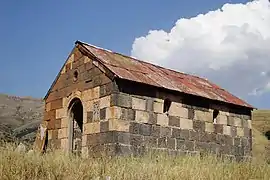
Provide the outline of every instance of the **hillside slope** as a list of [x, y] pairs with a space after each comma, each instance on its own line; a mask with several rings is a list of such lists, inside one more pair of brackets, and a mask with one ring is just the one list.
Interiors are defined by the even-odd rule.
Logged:
[[252, 118], [253, 136], [253, 156], [259, 159], [263, 159], [268, 161], [269, 163], [270, 161], [270, 142], [265, 135], [266, 131], [270, 131], [270, 110], [254, 110], [252, 114]]
[[44, 104], [42, 99], [37, 99], [29, 97], [21, 97], [11, 96], [3, 94], [0, 94], [0, 139], [10, 140], [16, 138], [22, 140], [26, 140], [33, 141], [35, 136], [35, 132], [42, 119], [43, 115], [43, 110]]

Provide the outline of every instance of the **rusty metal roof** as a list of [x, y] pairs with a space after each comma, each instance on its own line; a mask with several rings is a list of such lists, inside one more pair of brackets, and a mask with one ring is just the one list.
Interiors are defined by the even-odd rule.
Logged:
[[92, 54], [98, 58], [100, 62], [110, 70], [119, 78], [142, 83], [150, 85], [180, 92], [193, 95], [199, 96], [213, 100], [216, 100], [228, 103], [246, 107], [253, 108], [252, 106], [213, 83], [205, 79], [196, 76], [183, 73], [172, 70], [148, 63], [137, 59], [104, 49], [85, 43], [77, 41], [78, 44], [80, 44], [88, 50]]

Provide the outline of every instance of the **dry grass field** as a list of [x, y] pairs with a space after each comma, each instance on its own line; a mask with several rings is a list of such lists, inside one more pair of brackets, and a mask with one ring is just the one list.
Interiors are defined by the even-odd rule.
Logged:
[[[0, 146], [0, 180], [36, 180], [40, 179], [53, 180], [77, 180], [104, 179], [109, 179], [113, 180], [117, 179], [130, 180], [136, 179], [140, 180], [157, 179], [206, 180], [216, 179], [220, 180], [231, 179], [235, 180], [270, 179], [270, 142], [264, 135], [265, 131], [270, 130], [270, 111], [261, 110], [253, 112], [253, 158], [251, 162], [242, 162], [240, 163], [228, 161], [222, 161], [212, 156], [208, 156], [201, 158], [196, 156], [174, 157], [170, 156], [153, 154], [142, 157], [133, 157], [97, 158], [81, 159], [77, 157], [64, 154], [58, 151], [51, 152], [43, 155], [35, 154], [24, 154], [15, 151], [15, 144], [9, 144], [5, 143]], [[32, 101], [16, 99], [11, 99], [6, 96], [2, 96], [2, 105], [0, 109], [1, 113], [0, 121], [0, 132], [7, 132], [9, 126], [12, 131], [12, 135], [18, 132], [24, 136], [31, 130], [32, 126], [36, 127], [35, 123], [32, 125], [36, 121], [40, 122], [40, 113], [41, 101]], [[24, 114], [31, 115], [31, 118], [22, 118]], [[18, 110], [17, 106], [18, 102], [22, 103], [22, 107]], [[25, 122], [21, 121], [25, 119], [30, 119]], [[1, 124], [6, 126], [1, 129]], [[11, 126], [9, 122], [14, 122]], [[27, 124], [23, 126], [19, 123]], [[7, 119], [13, 118], [11, 121]], [[31, 137], [35, 135], [35, 132]]]
[[237, 180], [269, 180], [270, 174], [270, 166], [266, 146], [270, 143], [259, 131], [254, 131], [253, 158], [252, 162], [241, 162], [239, 163], [226, 160], [221, 160], [212, 156], [206, 156], [202, 158], [198, 156], [180, 156], [176, 157], [159, 154], [150, 154], [143, 157], [119, 157], [109, 158], [107, 157], [83, 159], [73, 156], [65, 154], [59, 151], [50, 152], [43, 155], [35, 154], [23, 154], [15, 151], [15, 146], [11, 144], [2, 144], [0, 151], [0, 174], [1, 180], [36, 180], [40, 179], [53, 180], [72, 180], [109, 179], [114, 180], [118, 179], [129, 180], [147, 180], [153, 179], [162, 180], [166, 179], [171, 180], [175, 179], [188, 180]]

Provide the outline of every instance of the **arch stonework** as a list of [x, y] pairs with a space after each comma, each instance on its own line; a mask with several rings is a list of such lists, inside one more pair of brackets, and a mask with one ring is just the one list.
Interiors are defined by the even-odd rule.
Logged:
[[72, 149], [72, 137], [73, 131], [72, 118], [70, 117], [70, 113], [72, 102], [75, 99], [79, 99], [82, 104], [83, 108], [83, 122], [86, 120], [84, 120], [86, 117], [86, 113], [85, 104], [82, 98], [82, 92], [77, 90], [78, 91], [73, 91], [70, 95], [64, 98], [63, 99], [63, 107], [65, 114], [65, 115], [62, 120], [62, 121], [65, 127], [66, 125], [68, 129], [68, 135], [67, 142], [63, 143], [63, 146], [61, 146], [62, 149], [67, 151], [71, 151]]

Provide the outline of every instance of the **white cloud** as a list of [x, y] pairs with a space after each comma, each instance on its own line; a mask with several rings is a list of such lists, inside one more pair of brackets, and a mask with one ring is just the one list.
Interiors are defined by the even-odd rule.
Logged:
[[249, 95], [259, 95], [270, 91], [270, 3], [266, 0], [257, 0], [244, 4], [226, 4], [220, 9], [196, 16], [196, 17], [188, 19], [179, 19], [169, 32], [162, 30], [150, 30], [147, 36], [136, 38], [133, 44], [131, 54], [135, 57], [163, 66], [185, 72], [199, 75], [205, 77], [227, 89], [233, 93], [243, 98]]

